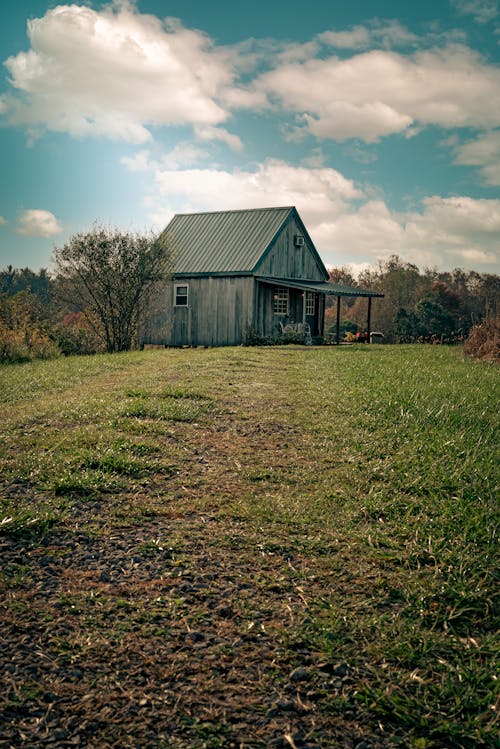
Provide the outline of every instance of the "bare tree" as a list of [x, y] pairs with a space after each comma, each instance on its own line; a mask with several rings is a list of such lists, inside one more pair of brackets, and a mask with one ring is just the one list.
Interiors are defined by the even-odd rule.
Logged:
[[132, 347], [139, 322], [159, 284], [171, 275], [173, 263], [172, 251], [165, 237], [122, 232], [117, 229], [95, 225], [88, 233], [75, 234], [62, 248], [54, 248], [54, 259], [58, 285], [61, 293], [74, 306], [91, 313], [90, 317], [99, 321], [99, 332], [105, 343], [107, 352], [116, 352], [128, 350]]

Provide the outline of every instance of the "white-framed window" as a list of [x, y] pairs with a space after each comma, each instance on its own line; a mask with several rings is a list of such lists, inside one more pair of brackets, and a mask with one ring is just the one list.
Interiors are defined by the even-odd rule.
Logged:
[[188, 306], [189, 290], [189, 286], [186, 284], [174, 284], [174, 306], [181, 306], [186, 307]]
[[274, 290], [273, 302], [273, 306], [274, 314], [279, 315], [288, 315], [289, 311], [289, 292], [287, 288], [281, 287], [276, 287]]
[[305, 307], [306, 315], [314, 316], [315, 312], [315, 293], [311, 291], [305, 291]]

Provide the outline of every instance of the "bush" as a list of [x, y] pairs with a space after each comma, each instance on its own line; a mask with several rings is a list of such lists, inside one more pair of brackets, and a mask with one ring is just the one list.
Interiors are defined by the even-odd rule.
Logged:
[[72, 313], [68, 313], [60, 323], [54, 326], [51, 331], [51, 337], [57, 344], [61, 351], [65, 355], [85, 355], [99, 353], [105, 351], [105, 347], [101, 338], [95, 330], [99, 327], [99, 323], [88, 310], [86, 314], [82, 312]]
[[0, 363], [23, 362], [37, 358], [47, 359], [59, 357], [60, 353], [58, 346], [49, 338], [40, 319], [40, 303], [30, 292], [22, 291], [9, 298], [4, 296], [0, 300]]
[[30, 361], [37, 358], [46, 359], [56, 358], [60, 355], [60, 351], [56, 344], [50, 340], [48, 336], [41, 331], [37, 330], [31, 330], [26, 336], [26, 331], [18, 329], [14, 330], [6, 328], [4, 324], [0, 322], [0, 363], [9, 363]]
[[500, 317], [494, 317], [492, 316], [487, 318], [481, 323], [473, 327], [464, 345], [464, 352], [467, 356], [478, 359], [490, 361], [500, 361]]

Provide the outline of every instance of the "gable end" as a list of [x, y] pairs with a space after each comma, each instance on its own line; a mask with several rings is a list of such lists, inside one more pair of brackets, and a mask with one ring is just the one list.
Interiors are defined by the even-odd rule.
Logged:
[[[253, 273], [284, 278], [299, 278], [305, 280], [325, 281], [329, 278], [329, 274], [320, 257], [296, 209], [292, 208], [272, 239], [253, 268]], [[295, 241], [297, 236], [302, 237], [304, 241], [300, 242]]]

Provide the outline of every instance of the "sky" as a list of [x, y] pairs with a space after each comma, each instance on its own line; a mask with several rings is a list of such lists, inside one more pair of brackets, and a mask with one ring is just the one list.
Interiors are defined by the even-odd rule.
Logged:
[[152, 0], [58, 3], [53, 0], [20, 0], [0, 3], [0, 267], [51, 268], [51, 254], [75, 233], [89, 231], [95, 223], [138, 232], [161, 231], [175, 213], [295, 205], [327, 267], [349, 265], [354, 273], [396, 254], [421, 268], [448, 270], [458, 267], [488, 273], [500, 273], [500, 13], [499, 0], [421, 0], [417, 3], [391, 0], [266, 0], [238, 4], [231, 0]]

